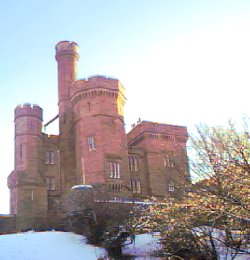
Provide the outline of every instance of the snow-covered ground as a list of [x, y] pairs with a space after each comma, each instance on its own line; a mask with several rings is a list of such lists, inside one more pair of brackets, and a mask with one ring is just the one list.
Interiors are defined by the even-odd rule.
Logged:
[[[123, 248], [123, 254], [127, 254], [137, 256], [147, 256], [151, 255], [155, 252], [160, 250], [161, 248], [161, 246], [159, 242], [159, 237], [148, 234], [140, 234], [142, 235], [137, 235], [134, 242], [133, 243], [128, 245]], [[149, 258], [152, 259], [154, 258]]]
[[[94, 260], [108, 255], [104, 249], [92, 246], [87, 244], [84, 236], [78, 235], [68, 232], [48, 231], [50, 232], [29, 232], [4, 235], [0, 235], [0, 260], [47, 260], [51, 259], [58, 260], [56, 259], [65, 260]], [[144, 259], [157, 259], [152, 257], [144, 257], [149, 255], [154, 251], [160, 248], [158, 237], [154, 237], [148, 234], [141, 235], [138, 235], [133, 243], [127, 246], [123, 249], [123, 253], [138, 256], [137, 260]]]
[[86, 243], [83, 236], [67, 232], [27, 232], [23, 233], [4, 235], [0, 235], [0, 260], [47, 260], [51, 259], [58, 260], [56, 259], [65, 260], [77, 260], [81, 259], [88, 260], [95, 260], [99, 257], [105, 256], [106, 254], [104, 249], [85, 244]]
[[[99, 258], [103, 258], [107, 256], [106, 251], [102, 248], [96, 247], [86, 244], [86, 240], [84, 236], [78, 235], [68, 232], [51, 231], [45, 232], [34, 232], [29, 232], [4, 235], [0, 235], [0, 260], [48, 260], [52, 259], [57, 260], [95, 260]], [[154, 252], [162, 248], [159, 242], [159, 237], [148, 234], [143, 234], [141, 235], [137, 235], [132, 244], [126, 246], [123, 250], [123, 254], [136, 256], [136, 260], [156, 259], [159, 260], [160, 258], [150, 256]], [[246, 260], [250, 259], [249, 256], [242, 255], [236, 257], [237, 260]], [[219, 259], [231, 259], [221, 254]]]

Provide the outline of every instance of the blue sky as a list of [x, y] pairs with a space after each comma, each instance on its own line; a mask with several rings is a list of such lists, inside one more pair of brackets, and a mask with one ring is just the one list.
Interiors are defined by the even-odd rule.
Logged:
[[196, 123], [205, 122], [212, 125], [223, 124], [230, 118], [237, 120], [244, 114], [249, 114], [250, 58], [250, 1], [236, 0], [203, 0], [94, 0], [48, 1], [11, 0], [1, 2], [0, 15], [0, 31], [1, 35], [0, 48], [0, 86], [2, 93], [0, 116], [0, 141], [2, 148], [0, 152], [0, 213], [8, 212], [8, 190], [6, 186], [6, 178], [14, 167], [14, 135], [13, 112], [16, 105], [26, 102], [39, 104], [44, 110], [44, 124], [57, 114], [57, 74], [54, 48], [56, 43], [62, 40], [76, 41], [80, 48], [80, 59], [78, 65], [78, 78], [84, 78], [97, 73], [118, 78], [125, 87], [128, 100], [124, 110], [127, 131], [138, 118], [165, 123], [185, 125], [191, 130]]

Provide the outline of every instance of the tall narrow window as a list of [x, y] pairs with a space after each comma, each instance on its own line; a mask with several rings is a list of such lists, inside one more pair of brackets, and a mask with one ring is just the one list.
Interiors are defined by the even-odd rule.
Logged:
[[138, 158], [133, 156], [129, 156], [129, 167], [131, 172], [135, 171], [139, 171], [139, 167]]
[[90, 151], [95, 150], [95, 142], [94, 137], [89, 137], [87, 138], [88, 150]]
[[55, 177], [45, 177], [46, 182], [47, 190], [55, 190], [56, 188], [56, 182]]
[[136, 189], [137, 193], [141, 193], [141, 184], [140, 180], [136, 180]]
[[131, 182], [131, 188], [133, 193], [141, 193], [141, 183], [139, 179], [132, 179], [130, 180]]
[[54, 151], [46, 151], [45, 156], [45, 163], [48, 164], [55, 164], [55, 155]]
[[109, 176], [111, 178], [120, 178], [120, 164], [117, 162], [108, 162], [108, 166]]
[[30, 124], [30, 129], [33, 129], [34, 125], [33, 126], [33, 121], [31, 119]]
[[23, 144], [20, 144], [20, 152], [19, 156], [20, 154], [20, 159], [24, 158], [23, 157]]

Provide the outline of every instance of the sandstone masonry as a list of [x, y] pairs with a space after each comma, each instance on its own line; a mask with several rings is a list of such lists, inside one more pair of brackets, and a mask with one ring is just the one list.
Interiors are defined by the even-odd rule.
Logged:
[[118, 198], [145, 198], [149, 196], [153, 196], [161, 198], [167, 196], [182, 196], [186, 183], [189, 179], [186, 149], [186, 142], [188, 137], [186, 127], [143, 121], [139, 120], [128, 134], [125, 133], [123, 109], [126, 100], [123, 85], [116, 79], [100, 76], [95, 76], [82, 80], [76, 79], [76, 65], [79, 57], [77, 43], [62, 40], [56, 46], [56, 58], [58, 66], [58, 100], [59, 112], [57, 118], [59, 118], [59, 135], [48, 135], [42, 132], [43, 116], [42, 108], [37, 105], [25, 104], [15, 108], [15, 168], [8, 178], [8, 186], [10, 190], [10, 202], [11, 214], [21, 218], [30, 217], [47, 217], [53, 212], [57, 212], [61, 197], [70, 190], [72, 186], [80, 184], [104, 184], [112, 196]]

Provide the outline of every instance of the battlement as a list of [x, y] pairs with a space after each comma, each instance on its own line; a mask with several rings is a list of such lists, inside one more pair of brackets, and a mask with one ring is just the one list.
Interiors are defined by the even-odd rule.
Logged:
[[[86, 79], [81, 79], [74, 82], [70, 90], [70, 94], [71, 100], [74, 100], [75, 98], [80, 99], [82, 98], [81, 93], [85, 92], [86, 96], [93, 96], [92, 94], [97, 95], [104, 95], [117, 97], [119, 92], [123, 97], [125, 100], [124, 92], [124, 88], [120, 82], [116, 79], [99, 75], [95, 75], [90, 77]], [[86, 92], [91, 92], [91, 91], [95, 93], [88, 95]]]
[[164, 138], [167, 140], [173, 140], [177, 138], [178, 139], [186, 142], [188, 138], [187, 129], [186, 127], [182, 126], [173, 125], [160, 123], [147, 121], [142, 121], [138, 120], [137, 125], [132, 125], [133, 129], [127, 134], [129, 143], [134, 140], [140, 135], [146, 132], [148, 137], [153, 137], [157, 138], [159, 137]]
[[19, 117], [26, 116], [30, 116], [38, 118], [38, 119], [43, 120], [43, 111], [41, 107], [35, 104], [31, 105], [33, 104], [27, 103], [22, 104], [24, 105], [18, 105], [15, 109], [15, 119], [17, 119]]
[[55, 48], [56, 50], [56, 60], [58, 56], [65, 55], [73, 54], [74, 55], [78, 58], [79, 57], [78, 50], [79, 48], [77, 43], [68, 41], [62, 41], [58, 43]]

